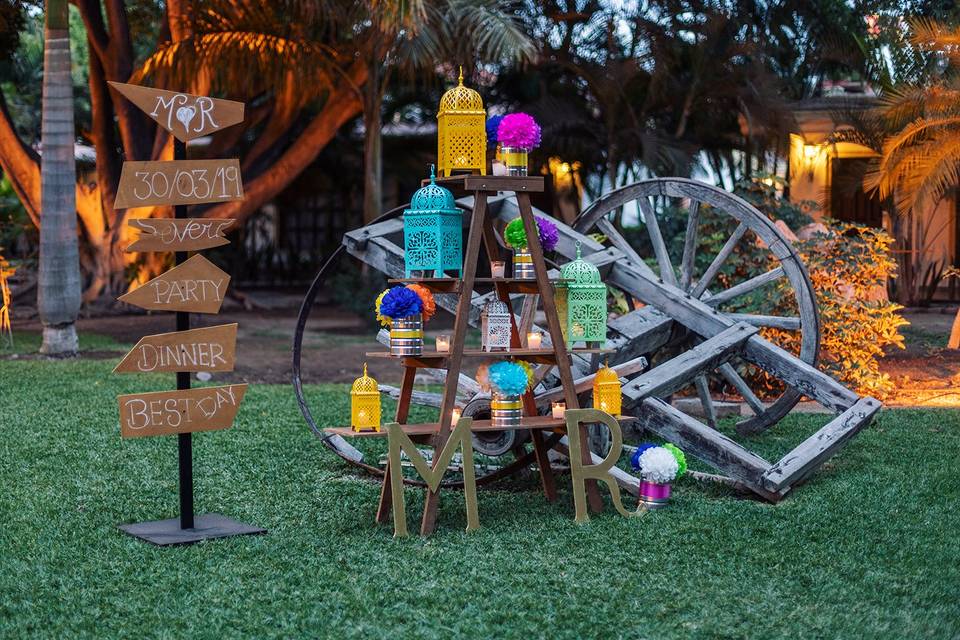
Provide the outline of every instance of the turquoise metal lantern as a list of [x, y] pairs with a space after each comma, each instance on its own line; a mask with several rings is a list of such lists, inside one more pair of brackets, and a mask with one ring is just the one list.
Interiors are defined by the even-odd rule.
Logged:
[[459, 277], [462, 272], [462, 212], [457, 208], [451, 191], [435, 183], [435, 169], [431, 164], [430, 183], [417, 191], [412, 198], [410, 208], [405, 210], [403, 215], [404, 225], [405, 277], [410, 278], [413, 270], [434, 271], [436, 277], [443, 277], [446, 271], [455, 271]]
[[578, 242], [576, 260], [566, 264], [560, 269], [560, 281], [555, 284], [555, 300], [565, 342], [569, 348], [579, 342], [599, 342], [601, 347], [605, 346], [607, 322], [607, 290], [601, 279], [599, 271], [596, 266], [582, 259]]

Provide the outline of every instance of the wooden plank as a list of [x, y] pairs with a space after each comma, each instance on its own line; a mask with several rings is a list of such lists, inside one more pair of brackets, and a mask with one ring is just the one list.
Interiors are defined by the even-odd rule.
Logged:
[[123, 164], [114, 209], [120, 209], [162, 205], [189, 205], [242, 200], [244, 196], [239, 163], [237, 159], [210, 159], [204, 160], [146, 161], [127, 161]]
[[607, 346], [615, 350], [608, 361], [615, 364], [620, 362], [633, 360], [642, 355], [652, 353], [669, 342], [675, 325], [674, 321], [651, 306], [647, 306], [618, 317], [608, 322], [608, 335]]
[[720, 432], [703, 424], [656, 398], [647, 398], [635, 407], [639, 427], [649, 431], [681, 448], [686, 454], [701, 459], [729, 476], [746, 483], [753, 490], [766, 496], [766, 492], [761, 485], [761, 477], [771, 466], [767, 461], [746, 449]]
[[727, 317], [735, 321], [747, 323], [757, 327], [769, 327], [796, 331], [801, 329], [801, 318], [793, 316], [777, 316], [735, 313], [725, 313]]
[[805, 478], [820, 466], [850, 439], [868, 425], [881, 406], [878, 401], [870, 397], [864, 397], [803, 442], [770, 468], [762, 477], [763, 484], [768, 490], [782, 493]]
[[697, 200], [692, 200], [688, 214], [688, 218], [686, 227], [683, 253], [681, 263], [681, 275], [679, 285], [681, 289], [685, 290], [689, 289], [692, 279], [695, 265], [696, 249], [698, 238], [698, 230], [700, 211], [700, 202]]
[[[447, 363], [448, 379], [444, 389], [440, 412], [440, 426], [438, 434], [434, 441], [434, 446], [437, 451], [441, 450], [449, 437], [451, 429], [452, 411], [456, 403], [457, 386], [454, 382], [459, 378], [466, 334], [470, 316], [471, 298], [467, 295], [460, 295], [458, 299], [450, 352]], [[463, 256], [462, 291], [466, 293], [473, 290], [483, 232], [483, 226], [486, 215], [486, 196], [481, 193], [476, 196], [475, 205], [471, 217], [466, 246]], [[421, 535], [429, 535], [435, 528], [439, 493], [427, 489], [421, 524]], [[438, 464], [439, 456], [434, 456], [433, 465]]]
[[733, 233], [720, 250], [712, 262], [691, 293], [693, 297], [698, 298], [705, 292], [707, 288], [719, 272], [728, 256], [732, 253], [737, 244], [747, 231], [748, 227], [744, 223], [740, 223]]
[[807, 396], [816, 400], [821, 404], [837, 412], [844, 412], [859, 400], [859, 396], [828, 376], [789, 353], [758, 336], [753, 336], [745, 346], [743, 357]]
[[[562, 428], [566, 423], [561, 419], [554, 419], [550, 415], [544, 416], [526, 416], [522, 418], [520, 424], [514, 427], [506, 428], [502, 426], [492, 424], [490, 420], [475, 420], [470, 431], [477, 432], [485, 432], [509, 430], [525, 430], [532, 429], [537, 430]], [[386, 429], [379, 432], [373, 431], [365, 431], [357, 432], [346, 426], [324, 428], [324, 432], [352, 438], [370, 438], [387, 437]], [[440, 423], [432, 423], [410, 424], [401, 425], [403, 432], [409, 435], [437, 435], [440, 431]]]
[[759, 415], [764, 412], [766, 408], [760, 399], [755, 395], [746, 382], [728, 361], [719, 366], [719, 372], [728, 382], [734, 386], [756, 415]]
[[121, 434], [122, 438], [133, 438], [225, 429], [231, 426], [247, 389], [247, 384], [207, 387], [185, 390], [118, 395]]
[[657, 260], [660, 271], [660, 277], [664, 282], [676, 286], [677, 281], [669, 255], [667, 248], [663, 239], [655, 213], [649, 201], [646, 197], [639, 197], [637, 201], [641, 210], [643, 217]]
[[147, 310], [182, 311], [201, 313], [218, 313], [231, 277], [200, 254], [196, 254], [185, 262], [154, 278], [138, 288], [118, 298], [118, 300]]
[[709, 305], [714, 307], [718, 305], [771, 283], [783, 277], [785, 273], [782, 267], [777, 267], [769, 271], [749, 279], [730, 288], [708, 296], [703, 300]]
[[[753, 336], [747, 341], [742, 356], [809, 397], [838, 412], [844, 411], [857, 401], [859, 397], [828, 376], [794, 356], [758, 336]], [[733, 325], [734, 321], [692, 296], [668, 285], [652, 282], [643, 276], [628, 263], [616, 263], [611, 272], [610, 283], [635, 292], [639, 297], [693, 331], [703, 336], [712, 336]]]
[[224, 232], [236, 221], [232, 219], [215, 219], [193, 218], [180, 219], [160, 218], [136, 218], [128, 220], [128, 226], [141, 231], [137, 239], [126, 247], [126, 252], [166, 251], [197, 251], [229, 244], [229, 240], [224, 237]]
[[163, 128], [179, 140], [184, 142], [213, 133], [242, 122], [244, 118], [244, 103], [240, 102], [117, 82], [108, 80], [109, 85], [133, 103]]
[[[640, 372], [647, 366], [647, 360], [643, 357], [639, 357], [627, 362], [615, 365], [611, 367], [617, 374], [621, 378]], [[564, 391], [562, 387], [557, 387], [548, 391], [536, 395], [536, 399], [538, 406], [545, 407], [550, 403], [564, 398]], [[575, 389], [578, 394], [591, 390], [596, 373], [595, 372], [590, 374], [576, 379], [574, 382]]]
[[649, 397], [664, 397], [690, 384], [695, 377], [714, 369], [734, 354], [740, 351], [747, 340], [756, 333], [757, 329], [745, 324], [738, 324], [703, 342], [692, 349], [680, 354], [674, 358], [655, 367], [623, 386], [623, 395], [629, 406]]
[[203, 328], [144, 336], [124, 357], [113, 371], [114, 373], [129, 372], [137, 373], [148, 372], [166, 372], [233, 371], [235, 363], [235, 349], [238, 324], [232, 323]]

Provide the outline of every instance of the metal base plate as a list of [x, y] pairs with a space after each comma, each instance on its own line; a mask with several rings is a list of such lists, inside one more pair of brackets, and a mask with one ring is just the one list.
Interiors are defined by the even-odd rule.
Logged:
[[203, 540], [243, 535], [268, 533], [265, 529], [239, 522], [219, 514], [205, 514], [195, 516], [193, 529], [181, 529], [179, 518], [118, 525], [120, 530], [132, 536], [159, 546], [164, 546], [195, 543]]

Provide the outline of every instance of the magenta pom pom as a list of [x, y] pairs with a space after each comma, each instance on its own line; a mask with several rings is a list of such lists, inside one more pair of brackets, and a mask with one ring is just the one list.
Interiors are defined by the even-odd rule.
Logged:
[[541, 129], [532, 116], [525, 113], [516, 113], [504, 116], [497, 129], [497, 140], [503, 147], [515, 147], [530, 150], [539, 146], [541, 139]]

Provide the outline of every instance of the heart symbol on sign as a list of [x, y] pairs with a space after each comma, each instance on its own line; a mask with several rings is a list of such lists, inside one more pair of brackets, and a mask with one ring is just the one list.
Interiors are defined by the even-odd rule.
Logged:
[[189, 131], [189, 125], [196, 113], [195, 107], [189, 106], [185, 106], [178, 109], [177, 108], [176, 115], [177, 120], [181, 122], [186, 130]]

